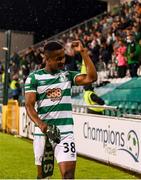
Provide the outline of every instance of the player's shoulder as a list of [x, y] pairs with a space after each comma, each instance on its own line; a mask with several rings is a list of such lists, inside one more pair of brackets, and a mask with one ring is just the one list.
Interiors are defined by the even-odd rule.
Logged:
[[77, 74], [80, 74], [80, 72], [76, 71], [68, 70], [63, 72], [67, 75]]
[[41, 69], [33, 71], [34, 75], [35, 74], [41, 75], [46, 73], [45, 72], [44, 69]]
[[44, 69], [40, 69], [38, 70], [37, 70], [30, 72], [29, 76], [40, 75], [44, 74]]

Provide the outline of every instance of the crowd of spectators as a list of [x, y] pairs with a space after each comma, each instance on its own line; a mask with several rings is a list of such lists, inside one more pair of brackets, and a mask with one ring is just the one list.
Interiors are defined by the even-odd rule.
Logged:
[[[88, 26], [87, 24], [84, 28], [77, 28], [66, 34], [64, 34], [60, 37], [60, 41], [65, 44], [67, 51], [66, 51], [69, 56], [74, 56], [71, 50], [71, 41], [76, 39], [80, 39], [85, 45], [89, 49], [89, 53], [92, 59], [95, 64], [98, 71], [102, 71], [106, 70], [108, 73], [108, 77], [117, 77], [122, 78], [128, 75], [131, 77], [138, 77], [138, 70], [141, 63], [141, 3], [132, 1], [131, 4], [126, 3], [122, 5], [117, 14], [113, 14], [107, 13], [103, 15], [100, 19], [97, 19], [92, 23]], [[69, 62], [67, 66], [71, 64], [69, 64]]]
[[[71, 42], [78, 39], [82, 41], [84, 45], [88, 48], [89, 53], [97, 69], [99, 78], [102, 78], [99, 76], [105, 76], [108, 78], [122, 78], [126, 76], [135, 77], [140, 76], [141, 56], [141, 3], [135, 1], [130, 2], [132, 3], [126, 3], [121, 5], [116, 12], [106, 13], [97, 18], [97, 17], [87, 23], [81, 24], [81, 26], [76, 27], [63, 34], [56, 36], [59, 41], [64, 44], [66, 52], [66, 62], [65, 69], [79, 71], [81, 70], [82, 60], [80, 54], [75, 54], [71, 47]], [[44, 56], [43, 47], [47, 40], [45, 40], [40, 47], [30, 47], [24, 52], [26, 53], [18, 54], [15, 51], [11, 57], [10, 66], [10, 75], [11, 79], [16, 74], [22, 77], [23, 83], [30, 72], [44, 67]]]

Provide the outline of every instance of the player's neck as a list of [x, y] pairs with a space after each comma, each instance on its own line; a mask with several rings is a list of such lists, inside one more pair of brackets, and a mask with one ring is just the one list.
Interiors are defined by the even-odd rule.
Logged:
[[60, 71], [58, 70], [52, 70], [51, 68], [47, 67], [45, 67], [44, 70], [49, 73], [51, 74], [55, 74], [56, 73]]

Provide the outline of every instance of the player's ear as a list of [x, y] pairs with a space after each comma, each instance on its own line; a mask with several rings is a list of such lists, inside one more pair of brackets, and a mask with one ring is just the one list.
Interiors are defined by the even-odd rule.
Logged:
[[50, 54], [46, 53], [43, 55], [45, 56], [45, 60], [48, 61], [49, 59], [49, 55]]

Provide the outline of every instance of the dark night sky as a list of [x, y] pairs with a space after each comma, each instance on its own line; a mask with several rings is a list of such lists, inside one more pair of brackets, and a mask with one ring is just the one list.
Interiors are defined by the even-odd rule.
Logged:
[[39, 41], [68, 28], [96, 15], [103, 12], [106, 8], [106, 3], [104, 2], [99, 2], [95, 0], [0, 0], [0, 29], [6, 29], [28, 31], [34, 31], [35, 33], [35, 42]]

